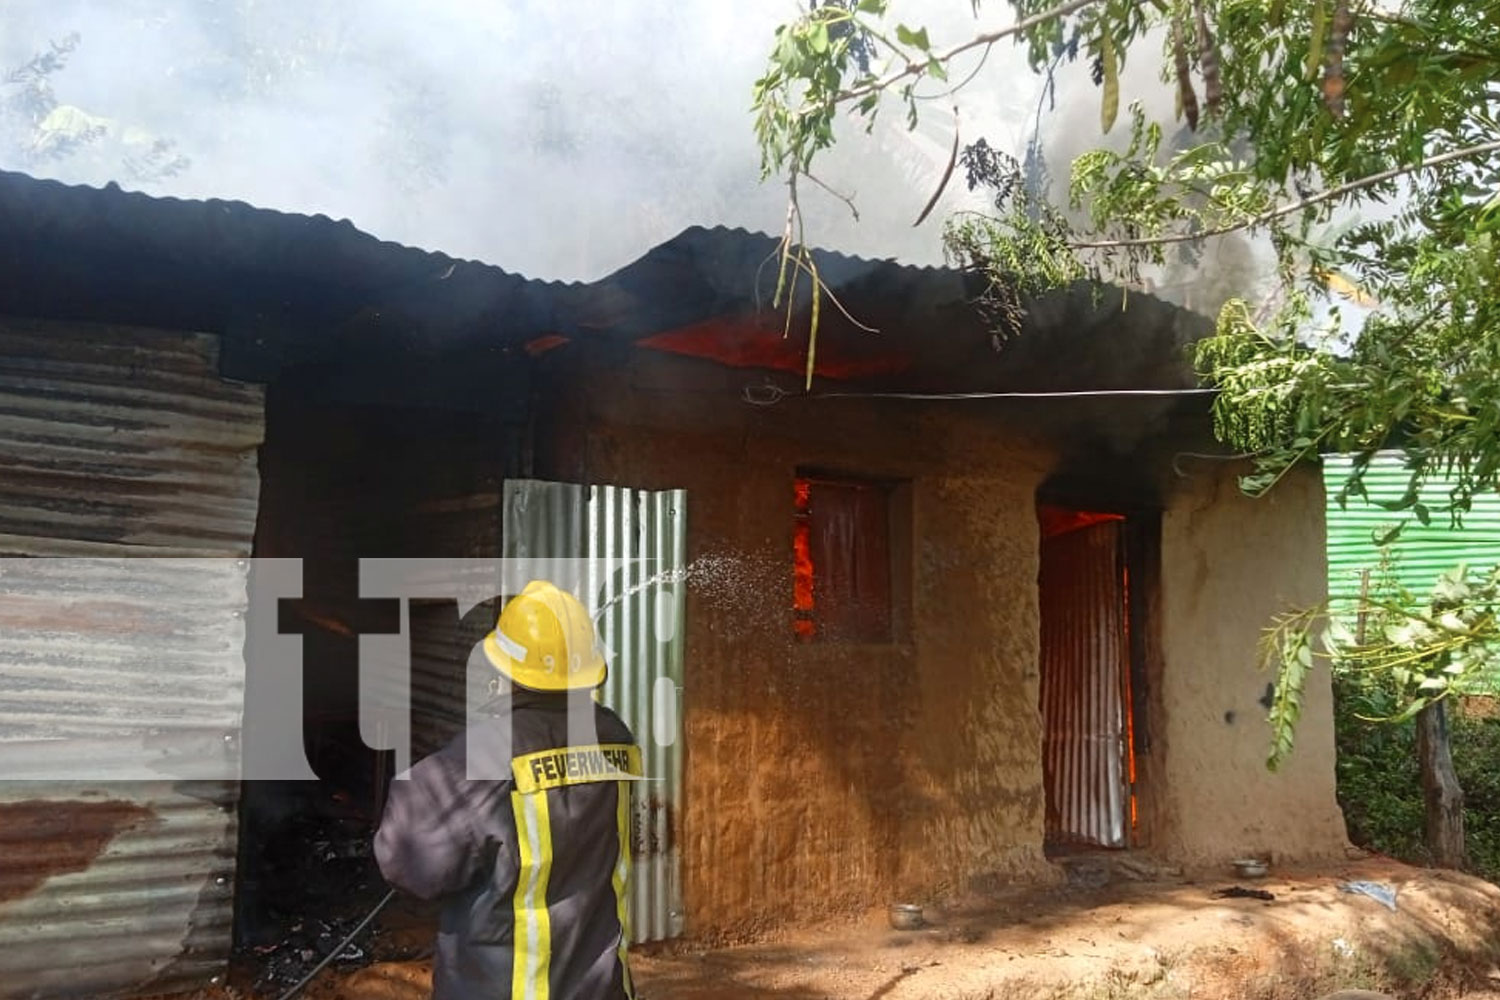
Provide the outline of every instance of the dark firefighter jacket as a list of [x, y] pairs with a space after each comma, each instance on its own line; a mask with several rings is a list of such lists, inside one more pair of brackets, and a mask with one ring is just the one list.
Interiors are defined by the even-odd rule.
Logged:
[[614, 713], [585, 697], [519, 693], [493, 701], [464, 734], [393, 782], [375, 845], [376, 858], [387, 882], [421, 898], [443, 900], [434, 966], [434, 1000], [619, 1000], [633, 995], [626, 960], [626, 888], [629, 872], [629, 779], [641, 774], [639, 751], [628, 728]]

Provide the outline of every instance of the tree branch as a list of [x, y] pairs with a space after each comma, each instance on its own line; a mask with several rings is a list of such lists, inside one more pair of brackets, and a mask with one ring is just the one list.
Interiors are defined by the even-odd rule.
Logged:
[[1280, 207], [1249, 219], [1199, 232], [1130, 239], [1094, 241], [1068, 243], [1069, 247], [1076, 250], [1141, 248], [1192, 242], [1260, 226], [1280, 218], [1369, 187], [1450, 162], [1500, 151], [1500, 141], [1492, 141], [1433, 156], [1417, 163], [1395, 168], [1362, 178]]
[[855, 221], [859, 221], [860, 215], [852, 198], [836, 190], [809, 171], [802, 171], [801, 175], [806, 177], [822, 188], [826, 192], [845, 203], [851, 212]]
[[[1016, 35], [1048, 22], [1102, 2], [1104, 0], [1069, 0], [1067, 2], [1017, 22], [1006, 28], [981, 34], [934, 57], [937, 62], [946, 64], [955, 57], [975, 48], [992, 45], [1002, 39]], [[919, 75], [925, 71], [928, 64], [909, 62], [906, 67], [869, 83], [840, 92], [832, 101], [835, 105], [858, 99], [887, 89], [905, 78]]]

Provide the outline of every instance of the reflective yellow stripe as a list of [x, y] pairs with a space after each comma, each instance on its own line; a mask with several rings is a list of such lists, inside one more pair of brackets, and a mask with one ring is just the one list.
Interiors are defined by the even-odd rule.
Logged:
[[517, 827], [520, 869], [514, 900], [515, 926], [512, 996], [526, 1000], [548, 1000], [551, 938], [546, 896], [553, 856], [548, 803], [546, 792], [528, 795], [513, 791], [512, 802]]
[[622, 970], [624, 987], [627, 995], [633, 999], [635, 995], [628, 964], [629, 929], [628, 894], [630, 877], [631, 809], [631, 783], [622, 781], [617, 784], [617, 827], [619, 851], [613, 877], [613, 886], [617, 902], [617, 912], [622, 934], [618, 946], [618, 955]]

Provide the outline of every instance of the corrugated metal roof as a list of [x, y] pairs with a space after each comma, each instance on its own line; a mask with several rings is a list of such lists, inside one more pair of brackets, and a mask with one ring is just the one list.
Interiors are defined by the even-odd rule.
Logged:
[[[810, 301], [806, 281], [800, 287], [791, 343], [784, 343], [785, 313], [773, 307], [775, 237], [735, 229], [691, 227], [600, 281], [577, 285], [530, 280], [490, 266], [384, 242], [344, 222], [257, 209], [243, 203], [156, 198], [111, 187], [93, 190], [0, 171], [0, 312], [205, 331], [225, 336], [225, 372], [263, 382], [298, 364], [403, 365], [464, 351], [500, 353], [516, 362], [524, 345], [551, 334], [599, 347], [677, 333], [657, 346], [748, 367], [801, 372]], [[1184, 347], [1213, 328], [1210, 321], [1146, 294], [1080, 284], [1026, 304], [1026, 336], [996, 340], [992, 323], [974, 306], [983, 280], [955, 269], [914, 267], [815, 250], [820, 277], [845, 308], [821, 310], [819, 372], [873, 388], [933, 391], [1189, 387], [1197, 384]], [[766, 348], [747, 361], [743, 345], [713, 343], [720, 336], [761, 338]], [[880, 330], [877, 336], [851, 322], [844, 312]]]
[[[1026, 304], [1023, 336], [997, 338], [994, 322], [975, 306], [984, 284], [980, 275], [949, 268], [921, 268], [815, 250], [819, 276], [844, 308], [821, 308], [817, 354], [819, 373], [858, 384], [914, 391], [1002, 391], [1020, 389], [1190, 388], [1198, 386], [1187, 347], [1212, 330], [1212, 321], [1147, 294], [1081, 283], [1043, 295]], [[565, 332], [609, 331], [608, 335], [741, 367], [803, 372], [811, 293], [802, 281], [789, 339], [784, 311], [770, 308], [775, 289], [776, 238], [736, 229], [692, 227], [613, 274], [567, 296]]]
[[101, 779], [150, 750], [168, 762], [234, 765], [242, 704], [246, 558], [250, 551], [259, 485], [255, 461], [263, 424], [261, 391], [217, 378], [217, 340], [204, 335], [57, 326], [0, 319], [0, 556], [73, 556], [87, 559], [25, 558], [0, 563], [0, 778], [32, 773], [51, 779], [0, 783], [0, 997], [100, 996], [191, 987], [222, 970], [231, 942], [237, 784], [186, 780], [111, 781]]
[[[1428, 481], [1419, 497], [1434, 513], [1429, 525], [1421, 525], [1410, 512], [1392, 512], [1360, 498], [1351, 498], [1345, 508], [1336, 501], [1353, 462], [1348, 456], [1327, 456], [1324, 461], [1324, 475], [1328, 495], [1327, 518], [1329, 596], [1335, 607], [1355, 600], [1360, 593], [1362, 573], [1378, 568], [1380, 558], [1375, 538], [1400, 522], [1406, 524], [1392, 549], [1396, 557], [1395, 570], [1403, 585], [1420, 597], [1427, 597], [1440, 574], [1464, 562], [1476, 573], [1500, 563], [1500, 494], [1475, 497], [1472, 511], [1464, 515], [1461, 527], [1452, 527], [1447, 515], [1439, 511], [1447, 502], [1449, 487], [1441, 478]], [[1398, 453], [1383, 453], [1373, 460], [1364, 480], [1372, 501], [1398, 502], [1407, 492], [1408, 476]]]

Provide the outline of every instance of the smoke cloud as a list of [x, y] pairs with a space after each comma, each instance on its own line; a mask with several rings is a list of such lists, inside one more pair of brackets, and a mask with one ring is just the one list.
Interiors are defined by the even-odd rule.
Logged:
[[[389, 0], [127, 0], [10, 0], [0, 41], [0, 62], [8, 71], [76, 32], [77, 46], [47, 82], [60, 109], [48, 126], [94, 129], [88, 141], [60, 150], [10, 128], [0, 147], [0, 166], [76, 183], [120, 186], [179, 197], [240, 199], [263, 207], [348, 218], [379, 237], [486, 261], [536, 277], [575, 280], [598, 278], [691, 225], [728, 225], [779, 233], [785, 220], [785, 191], [776, 182], [761, 183], [748, 104], [775, 26], [799, 10], [793, 2], [685, 4], [651, 0], [579, 6], [526, 0], [482, 4], [451, 0], [414, 4]], [[961, 182], [922, 228], [911, 226], [947, 164], [954, 118], [952, 99], [927, 101], [923, 125], [911, 133], [894, 102], [871, 138], [854, 135], [824, 166], [820, 179], [857, 200], [860, 222], [837, 199], [812, 189], [805, 194], [809, 241], [864, 255], [938, 264], [943, 211], [966, 204]], [[1015, 47], [1000, 46], [960, 105], [961, 136], [1020, 152], [1040, 87]], [[894, 10], [898, 18], [931, 26], [934, 39], [958, 39], [976, 30], [967, 2], [910, 0]], [[983, 19], [1003, 24], [1010, 8], [994, 3]]]
[[[25, 81], [0, 88], [0, 166], [79, 184], [106, 184], [184, 198], [230, 198], [269, 208], [343, 218], [384, 239], [477, 259], [535, 278], [592, 281], [692, 225], [726, 225], [779, 234], [785, 222], [785, 188], [761, 182], [749, 104], [776, 26], [801, 9], [793, 2], [558, 4], [541, 0], [400, 2], [391, 0], [9, 0], [0, 41], [0, 66], [9, 71], [71, 36], [76, 40], [27, 106]], [[908, 131], [900, 104], [891, 100], [870, 137], [850, 122], [845, 139], [818, 169], [821, 181], [856, 200], [859, 220], [837, 199], [809, 185], [803, 193], [808, 243], [920, 265], [942, 263], [941, 221], [955, 209], [983, 205], [956, 174], [928, 222], [912, 226], [948, 164], [955, 126], [964, 144], [979, 138], [1020, 158], [1039, 123], [1056, 196], [1064, 197], [1071, 156], [1099, 142], [1098, 97], [1083, 61], [1060, 66], [1055, 93], [1027, 68], [1021, 48], [1004, 42], [990, 53], [972, 84], [954, 98], [936, 81], [925, 83], [922, 124]], [[895, 0], [892, 19], [927, 26], [936, 43], [948, 45], [1013, 17], [1008, 4], [987, 3], [977, 23], [964, 0]], [[1122, 97], [1171, 101], [1151, 58], [1125, 66]], [[975, 52], [952, 68], [957, 81], [980, 64]]]

